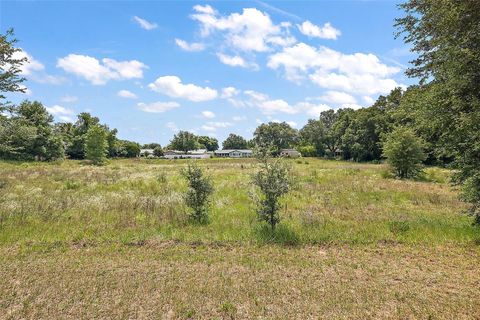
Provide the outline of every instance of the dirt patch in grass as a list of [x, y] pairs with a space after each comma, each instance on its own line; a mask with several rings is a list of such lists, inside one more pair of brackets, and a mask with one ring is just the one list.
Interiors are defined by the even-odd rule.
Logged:
[[478, 271], [479, 247], [441, 246], [432, 247], [395, 245], [357, 246], [306, 246], [302, 247], [221, 245], [217, 246], [191, 245], [172, 242], [148, 242], [140, 246], [80, 246], [67, 249], [57, 249], [44, 253], [23, 253], [13, 247], [2, 247], [0, 263], [0, 319], [28, 319], [82, 318], [239, 319], [263, 318], [270, 319], [314, 319], [318, 318], [371, 319], [478, 319], [480, 315], [480, 275]]

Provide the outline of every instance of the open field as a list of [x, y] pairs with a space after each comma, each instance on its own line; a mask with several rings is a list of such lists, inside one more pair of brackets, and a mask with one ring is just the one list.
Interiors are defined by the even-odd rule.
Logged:
[[0, 318], [270, 318], [389, 318], [480, 319], [480, 274], [477, 269], [480, 258], [480, 230], [471, 226], [471, 219], [463, 214], [464, 204], [458, 200], [456, 191], [448, 184], [449, 170], [428, 167], [424, 181], [401, 181], [388, 178], [385, 166], [309, 159], [291, 160], [296, 180], [294, 190], [285, 198], [281, 224], [274, 236], [257, 220], [249, 196], [252, 190], [248, 179], [255, 169], [255, 160], [214, 159], [198, 162], [213, 179], [216, 191], [213, 198], [210, 225], [194, 225], [187, 222], [187, 210], [182, 203], [182, 193], [187, 186], [178, 173], [184, 161], [137, 160], [116, 160], [103, 167], [92, 167], [73, 161], [57, 163], [0, 163], [0, 311]]

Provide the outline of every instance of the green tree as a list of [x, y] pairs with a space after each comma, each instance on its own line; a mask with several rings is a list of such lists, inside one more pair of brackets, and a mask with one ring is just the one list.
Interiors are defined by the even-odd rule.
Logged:
[[185, 151], [183, 152], [188, 153], [189, 151], [197, 149], [199, 146], [197, 138], [197, 136], [187, 131], [179, 131], [173, 138], [170, 142], [170, 148], [176, 150]]
[[199, 143], [201, 148], [203, 147], [209, 151], [213, 151], [218, 150], [219, 146], [218, 144], [218, 140], [215, 138], [210, 137], [206, 136], [199, 136], [198, 139], [198, 143]]
[[[17, 39], [15, 39], [13, 29], [9, 29], [5, 34], [0, 34], [0, 101], [5, 98], [4, 93], [9, 92], [26, 92], [26, 88], [20, 84], [26, 79], [21, 76], [21, 66], [28, 62], [26, 57], [21, 57], [16, 53], [21, 52], [20, 48], [16, 47]], [[3, 104], [0, 102], [0, 113], [2, 110]]]
[[254, 141], [258, 148], [265, 149], [270, 149], [273, 155], [275, 156], [279, 154], [281, 149], [293, 147], [296, 144], [298, 136], [298, 132], [285, 122], [278, 123], [276, 122], [270, 122], [266, 124], [262, 124], [258, 127], [256, 129], [254, 133]]
[[121, 140], [119, 141], [120, 149], [121, 150], [119, 155], [123, 157], [130, 158], [138, 157], [140, 154], [140, 146], [138, 143], [131, 141], [125, 140]]
[[412, 62], [412, 67], [407, 70], [407, 75], [420, 79], [417, 94], [417, 121], [428, 128], [437, 135], [438, 145], [454, 156], [454, 165], [459, 170], [455, 177], [456, 182], [464, 185], [464, 189], [469, 194], [462, 197], [472, 204], [471, 213], [477, 217], [480, 215], [480, 206], [478, 202], [480, 198], [480, 185], [475, 182], [480, 173], [480, 49], [480, 1], [434, 0], [410, 0], [400, 6], [405, 12], [405, 16], [395, 20], [399, 31], [397, 36], [402, 36], [405, 42], [412, 45], [412, 50], [419, 55]]
[[281, 208], [280, 200], [290, 189], [289, 168], [282, 158], [271, 159], [266, 155], [259, 156], [260, 164], [260, 169], [252, 178], [254, 186], [257, 186], [260, 192], [260, 197], [256, 200], [257, 204], [257, 212], [259, 219], [268, 223], [273, 231], [280, 220], [279, 212]]
[[423, 151], [423, 143], [421, 139], [420, 140], [410, 128], [400, 127], [385, 136], [383, 155], [386, 157], [388, 162], [391, 166], [395, 173], [400, 178], [413, 178], [417, 176], [421, 170], [420, 167], [421, 162], [425, 159], [425, 155]]
[[156, 146], [153, 150], [153, 155], [157, 157], [161, 157], [164, 156], [164, 152], [162, 147], [160, 145]]
[[[322, 156], [325, 152], [325, 144], [324, 146], [325, 135], [323, 123], [319, 120], [309, 119], [307, 124], [299, 131], [299, 136], [300, 144], [304, 146], [314, 146], [314, 155], [310, 156]], [[304, 152], [300, 151], [305, 157], [304, 151], [305, 152], [308, 151], [303, 148]], [[306, 153], [311, 154], [311, 150]]]
[[185, 204], [192, 209], [191, 215], [190, 216], [192, 220], [198, 223], [208, 223], [208, 207], [211, 196], [213, 192], [213, 185], [210, 177], [205, 176], [201, 168], [196, 163], [192, 162], [187, 165], [187, 167], [181, 171], [182, 176], [187, 180], [189, 188], [185, 195]]
[[101, 165], [105, 163], [107, 156], [108, 151], [107, 132], [102, 126], [98, 125], [92, 125], [88, 130], [86, 134], [85, 141], [85, 151], [86, 159], [91, 160], [93, 164], [97, 165]]
[[222, 145], [224, 150], [225, 149], [247, 149], [247, 142], [242, 136], [232, 133], [231, 132]]

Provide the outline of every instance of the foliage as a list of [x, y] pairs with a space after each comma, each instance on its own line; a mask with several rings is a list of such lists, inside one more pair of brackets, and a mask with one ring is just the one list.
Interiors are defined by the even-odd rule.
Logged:
[[0, 120], [0, 156], [5, 159], [30, 160], [51, 160], [60, 159], [64, 157], [63, 143], [59, 136], [55, 135], [53, 128], [53, 117], [49, 114], [44, 106], [39, 102], [24, 101], [19, 105], [9, 107], [9, 117]]
[[410, 106], [401, 106], [409, 110], [416, 110], [410, 125], [422, 127], [422, 131], [435, 137], [439, 148], [444, 150], [440, 153], [454, 158], [454, 166], [459, 169], [454, 181], [464, 185], [464, 198], [472, 204], [472, 211], [478, 211], [480, 195], [480, 185], [475, 182], [480, 174], [480, 46], [480, 1], [430, 0], [410, 0], [399, 6], [405, 10], [405, 16], [395, 20], [398, 31], [397, 36], [403, 36], [405, 42], [412, 45], [412, 50], [419, 55], [412, 63], [412, 67], [406, 71], [408, 76], [422, 78], [415, 94], [415, 98], [410, 101]]
[[[20, 76], [21, 70], [21, 66], [28, 61], [26, 57], [19, 58], [16, 53], [23, 51], [19, 48], [15, 46], [18, 40], [14, 38], [14, 33], [13, 29], [8, 29], [5, 34], [0, 34], [0, 100], [6, 98], [2, 93], [9, 92], [26, 92], [26, 88], [20, 84], [26, 79]], [[2, 111], [1, 107], [0, 111]]]
[[418, 176], [420, 169], [420, 163], [425, 159], [425, 155], [423, 151], [423, 141], [417, 137], [411, 129], [403, 127], [399, 127], [385, 136], [384, 149], [383, 154], [386, 158], [399, 178], [412, 178]]
[[241, 136], [236, 134], [230, 133], [226, 140], [224, 141], [223, 142], [222, 147], [223, 145], [223, 149], [247, 149], [247, 141]]
[[192, 220], [198, 223], [207, 223], [209, 219], [208, 212], [209, 199], [213, 192], [213, 185], [210, 177], [204, 175], [203, 170], [194, 162], [190, 162], [181, 172], [182, 176], [188, 181], [189, 188], [185, 196], [185, 202], [193, 211], [191, 215]]
[[257, 186], [261, 194], [260, 198], [257, 201], [257, 213], [260, 219], [267, 222], [273, 231], [280, 220], [279, 212], [280, 208], [280, 200], [285, 194], [289, 192], [291, 182], [289, 178], [290, 169], [282, 158], [271, 159], [266, 156], [259, 157], [260, 163], [260, 169], [252, 178], [253, 183]]
[[198, 138], [198, 142], [201, 148], [207, 149], [207, 151], [213, 151], [218, 150], [219, 146], [218, 144], [218, 140], [215, 138], [210, 137], [206, 136], [199, 136]]
[[140, 154], [140, 146], [138, 143], [130, 141], [124, 140], [119, 140], [118, 143], [119, 147], [117, 153], [113, 155], [115, 156], [119, 156], [129, 158], [134, 158], [139, 156]]
[[313, 157], [317, 156], [317, 150], [314, 146], [308, 145], [305, 145], [297, 147], [297, 151], [304, 157]]
[[197, 138], [197, 136], [187, 131], [179, 131], [178, 133], [174, 135], [173, 139], [170, 141], [170, 145], [169, 146], [171, 149], [184, 151], [184, 152], [188, 153], [189, 151], [197, 149], [199, 146]]
[[160, 145], [156, 146], [153, 150], [153, 155], [157, 157], [161, 157], [164, 156], [164, 152], [162, 147]]
[[160, 147], [162, 146], [158, 143], [147, 143], [149, 144], [145, 144], [141, 147], [144, 149], [154, 149], [158, 147], [162, 148]]
[[266, 148], [270, 148], [272, 152], [272, 155], [277, 156], [280, 152], [281, 149], [293, 147], [296, 144], [298, 136], [298, 132], [285, 122], [278, 123], [276, 122], [270, 122], [266, 124], [262, 124], [255, 129], [254, 136], [254, 140], [257, 147], [265, 149]]
[[313, 155], [310, 151], [308, 152], [303, 152], [299, 150], [303, 156], [304, 155], [309, 154], [309, 156], [320, 156], [324, 155], [325, 151], [325, 131], [323, 123], [319, 120], [309, 119], [307, 124], [299, 131], [299, 139], [301, 144], [311, 146], [314, 148]]
[[99, 125], [94, 125], [89, 128], [86, 134], [85, 141], [85, 151], [86, 159], [91, 160], [93, 164], [97, 165], [101, 165], [105, 163], [107, 157], [108, 149], [107, 137], [107, 133], [105, 129]]

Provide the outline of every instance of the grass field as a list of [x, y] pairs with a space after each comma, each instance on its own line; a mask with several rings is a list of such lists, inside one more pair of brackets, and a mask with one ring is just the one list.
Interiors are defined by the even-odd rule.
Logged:
[[177, 161], [136, 159], [112, 161], [105, 167], [93, 167], [74, 161], [55, 163], [0, 163], [0, 285], [0, 318], [278, 318], [389, 318], [480, 319], [480, 272], [480, 230], [471, 225], [471, 219], [462, 213], [465, 207], [448, 181], [450, 171], [438, 168], [427, 168], [423, 181], [401, 181], [389, 178], [385, 165], [362, 164], [314, 159], [291, 160], [295, 182], [292, 192], [284, 199], [280, 226], [274, 234], [257, 220], [249, 195], [253, 191], [249, 177], [255, 170], [255, 160], [214, 159], [198, 162], [213, 179], [215, 188], [211, 211], [211, 222], [207, 225], [190, 224], [181, 198], [186, 186], [178, 172], [187, 162]]

